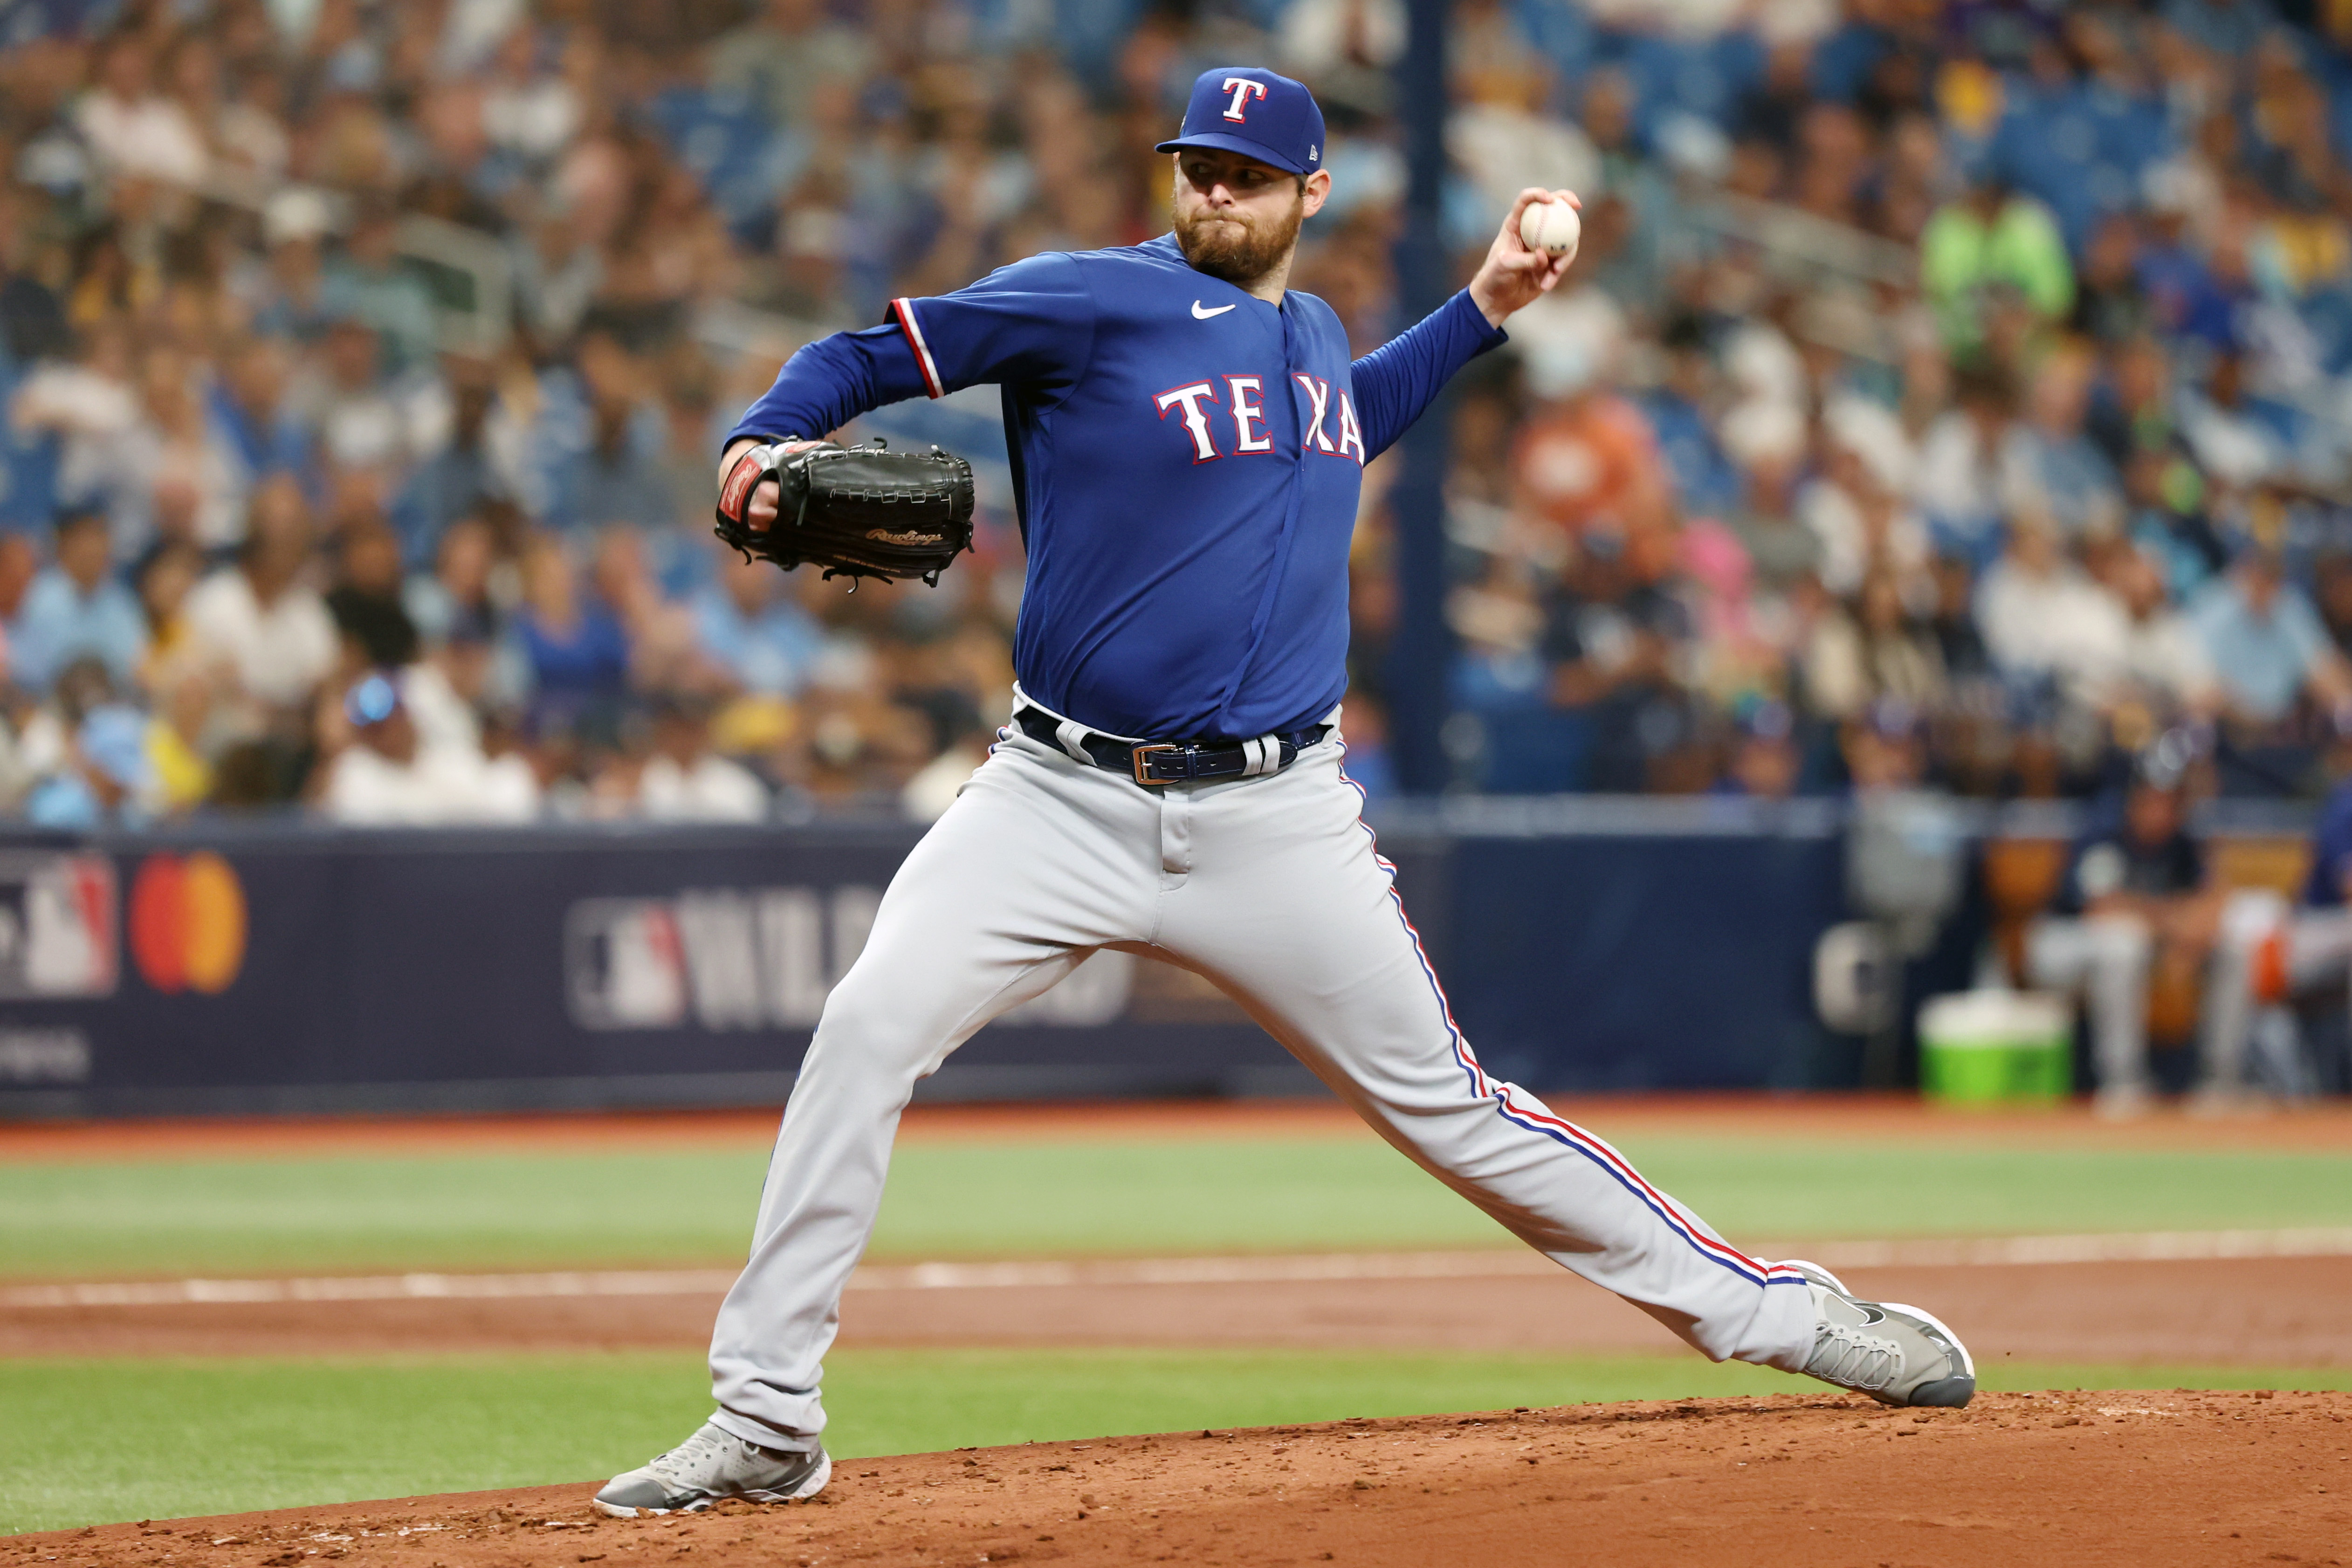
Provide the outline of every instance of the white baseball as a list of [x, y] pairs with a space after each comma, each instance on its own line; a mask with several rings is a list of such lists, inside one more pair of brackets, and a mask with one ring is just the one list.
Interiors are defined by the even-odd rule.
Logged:
[[1573, 260], [1580, 240], [1580, 218], [1578, 209], [1563, 201], [1543, 201], [1530, 204], [1523, 212], [1519, 225], [1520, 237], [1530, 248]]

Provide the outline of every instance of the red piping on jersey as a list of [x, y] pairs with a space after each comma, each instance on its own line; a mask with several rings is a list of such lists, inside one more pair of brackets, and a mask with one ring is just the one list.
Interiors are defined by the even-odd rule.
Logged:
[[890, 308], [915, 354], [929, 396], [935, 399], [944, 395], [944, 388], [935, 363], [916, 321], [910, 298], [900, 297], [892, 300]]

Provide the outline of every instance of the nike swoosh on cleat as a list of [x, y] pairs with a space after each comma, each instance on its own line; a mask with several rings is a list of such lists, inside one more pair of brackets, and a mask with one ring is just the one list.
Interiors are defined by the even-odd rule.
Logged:
[[1204, 308], [1202, 302], [1196, 300], [1192, 306], [1192, 313], [1195, 320], [1208, 320], [1238, 308], [1234, 303], [1213, 308]]

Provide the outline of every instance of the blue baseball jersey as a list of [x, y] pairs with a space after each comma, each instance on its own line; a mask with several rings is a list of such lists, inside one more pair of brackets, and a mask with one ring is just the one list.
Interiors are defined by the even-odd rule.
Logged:
[[1136, 247], [1032, 257], [947, 296], [895, 300], [884, 325], [822, 339], [795, 353], [729, 437], [817, 437], [887, 402], [998, 383], [1028, 568], [1013, 655], [1022, 688], [1040, 703], [1108, 733], [1154, 739], [1242, 739], [1313, 725], [1342, 697], [1349, 636], [1348, 563], [1364, 465], [1400, 437], [1463, 363], [1506, 339], [1463, 293], [1374, 353], [1353, 360], [1340, 321], [1325, 302], [1294, 289], [1278, 308], [1190, 266], [1171, 235]]
[[2352, 780], [2337, 785], [2327, 797], [2315, 825], [2311, 847], [2311, 865], [2303, 895], [2303, 904], [2315, 909], [2333, 909], [2346, 906], [2347, 878], [2352, 878]]

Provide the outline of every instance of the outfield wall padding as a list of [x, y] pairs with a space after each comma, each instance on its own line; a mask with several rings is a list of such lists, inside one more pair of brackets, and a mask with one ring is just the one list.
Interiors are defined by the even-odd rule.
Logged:
[[[472, 831], [352, 831], [302, 825], [221, 825], [82, 840], [20, 834], [0, 840], [0, 1117], [775, 1103], [784, 1099], [830, 982], [856, 952], [877, 898], [920, 830], [893, 822], [746, 828], [577, 826]], [[1843, 913], [1841, 824], [1832, 809], [1581, 807], [1564, 819], [1533, 803], [1392, 815], [1380, 838], [1457, 1021], [1488, 1072], [1545, 1089], [1798, 1087], [1822, 1080], [1824, 1040], [1808, 993], [1813, 942]], [[1038, 1003], [982, 1032], [921, 1089], [925, 1099], [1311, 1091], [1312, 1079], [1199, 978], [1144, 956], [1099, 954]]]

